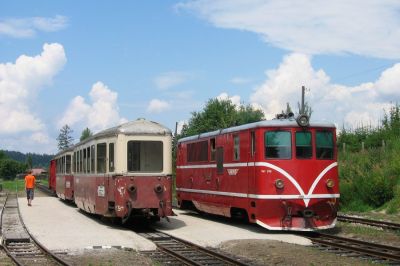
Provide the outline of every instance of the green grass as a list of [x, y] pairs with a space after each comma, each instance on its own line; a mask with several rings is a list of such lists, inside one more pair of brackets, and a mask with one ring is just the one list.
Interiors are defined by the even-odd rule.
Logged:
[[1, 183], [3, 187], [3, 191], [10, 191], [15, 192], [16, 190], [21, 191], [23, 191], [25, 188], [25, 184], [24, 180], [20, 180], [16, 179], [15, 180], [11, 180], [1, 181], [0, 182]]

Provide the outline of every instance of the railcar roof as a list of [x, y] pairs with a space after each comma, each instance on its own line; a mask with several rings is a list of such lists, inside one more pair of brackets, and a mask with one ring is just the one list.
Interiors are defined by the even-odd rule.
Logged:
[[156, 122], [151, 121], [141, 118], [122, 124], [118, 126], [107, 129], [99, 132], [81, 142], [78, 143], [56, 154], [55, 157], [70, 151], [73, 151], [74, 147], [81, 145], [95, 139], [99, 139], [101, 138], [115, 136], [120, 134], [127, 135], [131, 135], [144, 136], [142, 135], [151, 136], [163, 136], [172, 135], [171, 130], [164, 126]]
[[[200, 134], [179, 139], [178, 143], [187, 141], [196, 140], [202, 138], [216, 136], [222, 134], [235, 132], [249, 129], [265, 127], [300, 127], [294, 118], [289, 119], [283, 119], [265, 120], [257, 122], [242, 125], [228, 128]], [[335, 124], [328, 122], [310, 122], [309, 127], [314, 128], [312, 127], [331, 128], [336, 128]]]

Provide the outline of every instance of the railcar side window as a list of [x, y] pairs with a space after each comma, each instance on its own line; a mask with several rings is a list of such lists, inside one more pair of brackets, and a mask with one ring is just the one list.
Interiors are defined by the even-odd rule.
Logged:
[[163, 143], [160, 141], [129, 141], [127, 145], [127, 164], [129, 172], [162, 172], [163, 168]]
[[187, 144], [187, 162], [203, 162], [208, 161], [208, 141], [206, 140], [207, 141], [203, 141]]
[[106, 143], [101, 143], [97, 144], [97, 173], [105, 173], [106, 171]]
[[91, 148], [91, 172], [94, 173], [95, 171], [95, 145], [92, 145]]
[[66, 158], [66, 173], [70, 174], [71, 172], [71, 155], [67, 155]]
[[88, 147], [86, 148], [87, 152], [87, 173], [90, 173], [90, 169], [92, 168], [90, 168], [91, 158], [90, 147]]
[[312, 156], [312, 137], [311, 132], [307, 131], [303, 131], [301, 132], [296, 132], [296, 157], [302, 159], [311, 158]]
[[217, 174], [223, 174], [224, 172], [223, 164], [224, 158], [224, 151], [223, 147], [218, 147], [216, 151], [216, 155], [217, 169]]
[[288, 131], [269, 131], [265, 132], [265, 157], [268, 159], [290, 159], [291, 157], [291, 133]]
[[84, 148], [83, 151], [83, 173], [86, 173], [87, 165], [87, 157], [86, 148]]
[[239, 160], [240, 158], [240, 140], [239, 135], [234, 135], [234, 150], [233, 159], [235, 160]]
[[330, 131], [317, 131], [316, 134], [316, 153], [317, 159], [333, 159], [334, 151], [333, 137], [333, 133]]
[[114, 143], [109, 143], [109, 172], [114, 172], [114, 166], [115, 168], [114, 161]]

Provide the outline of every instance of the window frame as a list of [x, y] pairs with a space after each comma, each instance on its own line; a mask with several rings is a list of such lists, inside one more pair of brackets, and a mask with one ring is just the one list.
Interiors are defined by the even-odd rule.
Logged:
[[[264, 158], [267, 160], [292, 160], [293, 158], [293, 145], [292, 136], [293, 138], [292, 131], [289, 129], [266, 129], [264, 133]], [[289, 144], [290, 142], [289, 151], [289, 157], [268, 157], [267, 154], [267, 147], [268, 149], [267, 142], [267, 134], [273, 132], [284, 132], [289, 133]], [[281, 147], [279, 146], [268, 146], [271, 147]], [[287, 146], [281, 146], [284, 147], [289, 147]]]

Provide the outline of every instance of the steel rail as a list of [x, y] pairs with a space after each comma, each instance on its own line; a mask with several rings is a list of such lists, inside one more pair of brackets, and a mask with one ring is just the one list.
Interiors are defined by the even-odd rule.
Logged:
[[[17, 195], [15, 194], [18, 212], [18, 217], [24, 230], [32, 241], [33, 241], [33, 243], [42, 254], [43, 252], [43, 256], [49, 256], [58, 264], [66, 266], [70, 266], [71, 264], [67, 262], [49, 250], [40, 243], [29, 231], [23, 221], [19, 206]], [[17, 265], [29, 265], [24, 263], [19, 258], [10, 251], [8, 246], [9, 245], [5, 244], [3, 246], [6, 252]], [[3, 210], [1, 218], [2, 222], [2, 229], [3, 227], [3, 215], [4, 211]], [[8, 199], [7, 195], [7, 199], [4, 205], [5, 208]], [[30, 240], [28, 243], [32, 243]]]
[[184, 240], [156, 230], [152, 230], [141, 234], [140, 235], [154, 242], [159, 250], [166, 253], [175, 258], [179, 261], [185, 265], [194, 265], [198, 266], [203, 265], [231, 265], [246, 266], [250, 265], [236, 259], [197, 245], [188, 241]]
[[379, 227], [387, 229], [396, 230], [400, 230], [400, 224], [384, 221], [374, 220], [365, 218], [361, 218], [352, 216], [338, 215], [337, 217], [339, 222], [340, 221], [344, 222], [357, 223], [364, 224], [372, 226]]
[[369, 257], [390, 262], [400, 263], [400, 248], [392, 246], [383, 245], [354, 239], [313, 232], [309, 234], [303, 234], [308, 238], [314, 243], [316, 243], [341, 249], [342, 250], [352, 251], [362, 255], [365, 255]]

